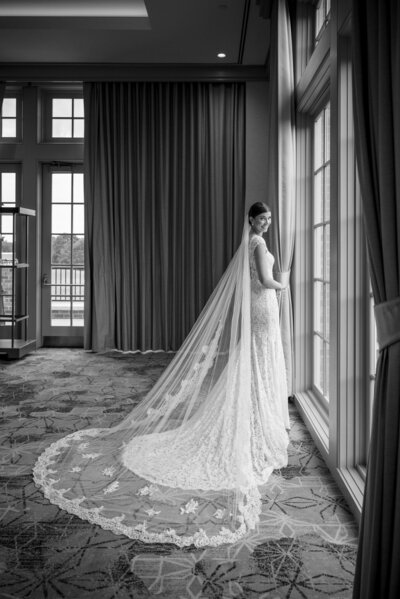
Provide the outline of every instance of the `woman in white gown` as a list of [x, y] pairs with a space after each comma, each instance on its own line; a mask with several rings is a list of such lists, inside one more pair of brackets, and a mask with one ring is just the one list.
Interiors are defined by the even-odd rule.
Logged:
[[271, 211], [264, 203], [251, 205], [240, 246], [189, 335], [156, 384], [135, 409], [118, 425], [110, 429], [89, 429], [73, 433], [51, 445], [39, 458], [34, 468], [34, 479], [49, 500], [70, 512], [119, 534], [149, 542], [172, 542], [179, 546], [201, 546], [235, 542], [256, 525], [261, 509], [259, 486], [266, 483], [272, 471], [287, 465], [288, 421], [286, 373], [280, 332], [277, 293], [282, 287], [273, 277], [274, 257], [268, 252], [263, 236], [271, 223]]

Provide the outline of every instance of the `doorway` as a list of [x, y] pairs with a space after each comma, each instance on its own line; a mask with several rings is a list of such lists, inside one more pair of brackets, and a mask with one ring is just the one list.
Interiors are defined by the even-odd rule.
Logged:
[[43, 170], [42, 238], [42, 268], [41, 272], [42, 296], [42, 327], [43, 345], [55, 347], [83, 346], [85, 274], [84, 265], [84, 193], [82, 165], [72, 165], [62, 166], [44, 165]]

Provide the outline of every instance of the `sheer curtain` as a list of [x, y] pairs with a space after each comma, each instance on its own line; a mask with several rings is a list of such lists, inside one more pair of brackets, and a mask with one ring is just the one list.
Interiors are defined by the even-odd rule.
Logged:
[[85, 181], [87, 264], [85, 334], [85, 347], [98, 351], [108, 348], [127, 350], [176, 350], [182, 343], [211, 292], [220, 278], [240, 242], [244, 210], [244, 84], [236, 83], [87, 83], [84, 87], [85, 112], [87, 116], [85, 140]]
[[377, 366], [372, 433], [353, 597], [363, 599], [393, 599], [398, 596], [400, 585], [399, 557], [400, 553], [400, 344], [400, 81], [400, 7], [397, 1], [353, 0], [354, 55], [353, 59], [354, 97], [354, 111], [357, 157], [362, 194], [372, 282], [380, 354]]
[[[290, 22], [287, 0], [277, 0], [272, 6], [271, 23], [270, 88], [269, 145], [267, 166], [269, 194], [267, 201], [273, 211], [272, 228], [272, 252], [275, 256], [276, 278], [286, 286], [289, 282], [294, 248], [295, 226], [295, 199], [294, 195], [295, 167], [295, 140], [293, 96], [294, 92], [293, 58]], [[293, 385], [293, 318], [290, 286], [281, 293], [280, 310], [281, 331], [287, 372], [288, 394], [292, 395]]]

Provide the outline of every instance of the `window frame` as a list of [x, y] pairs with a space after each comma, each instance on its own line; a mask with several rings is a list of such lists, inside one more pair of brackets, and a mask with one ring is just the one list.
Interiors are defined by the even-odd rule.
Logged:
[[[313, 23], [314, 27], [314, 33], [313, 37], [314, 41], [314, 50], [318, 45], [324, 32], [330, 21], [331, 15], [331, 0], [319, 0], [316, 4], [314, 10], [315, 10]], [[323, 5], [323, 15], [322, 24], [317, 31], [317, 16], [318, 10], [321, 5]], [[329, 9], [326, 7], [329, 2]]]
[[[21, 89], [8, 86], [7, 85], [4, 96], [4, 99], [9, 98], [16, 98], [16, 136], [12, 137], [8, 137], [0, 135], [0, 144], [18, 143], [22, 142], [23, 136], [23, 115], [22, 94]], [[1, 133], [2, 131], [2, 124], [1, 126]], [[1, 115], [1, 121], [3, 118]]]
[[[315, 162], [314, 131], [311, 134], [313, 146], [312, 153], [313, 157], [312, 176], [313, 181], [312, 206], [311, 212], [312, 218], [311, 226], [312, 236], [312, 254], [313, 258], [312, 275], [312, 290], [311, 294], [313, 310], [313, 314], [315, 317], [315, 282], [320, 281], [323, 286], [323, 302], [325, 305], [325, 285], [331, 285], [331, 276], [330, 269], [327, 277], [325, 261], [323, 255], [322, 277], [315, 276], [315, 259], [316, 259], [314, 235], [316, 228], [322, 228], [323, 233], [327, 224], [331, 225], [331, 213], [327, 221], [324, 208], [321, 222], [315, 224], [315, 176], [317, 171], [321, 172], [325, 170], [329, 162], [329, 172], [331, 165], [331, 149], [329, 146], [329, 159], [326, 161], [325, 112], [328, 104], [330, 108], [330, 96], [324, 95], [324, 102], [318, 103], [313, 115], [313, 124], [315, 127], [316, 118], [323, 113], [324, 137], [324, 156], [322, 164], [315, 170]], [[313, 368], [312, 381], [312, 390], [324, 407], [327, 412], [329, 404], [329, 364], [324, 366], [324, 374], [328, 379], [328, 395], [324, 394], [323, 390], [318, 387], [315, 382], [315, 344], [314, 342], [316, 334], [321, 339], [322, 343], [330, 345], [329, 335], [326, 336], [325, 323], [324, 318], [324, 330], [320, 332], [316, 331], [313, 321], [312, 340]], [[328, 316], [330, 319], [330, 305], [328, 306], [329, 312]], [[325, 362], [325, 352], [323, 352], [323, 359]], [[325, 203], [325, 195], [324, 193], [323, 204]], [[329, 143], [331, 138], [329, 134]], [[329, 334], [331, 330], [329, 325]], [[331, 294], [329, 292], [329, 299]]]
[[[294, 397], [296, 405], [332, 474], [357, 518], [361, 516], [371, 413], [371, 393], [370, 375], [371, 351], [370, 330], [372, 326], [365, 238], [363, 227], [361, 196], [357, 175], [354, 142], [351, 51], [351, 15], [333, 2], [331, 18], [303, 71], [297, 74], [295, 95], [297, 160], [296, 203], [296, 247], [292, 271], [293, 282], [295, 378]], [[313, 322], [312, 304], [313, 256], [312, 227], [313, 219], [310, 206], [313, 189], [313, 167], [312, 132], [313, 118], [328, 94], [331, 104], [331, 201], [330, 270], [331, 274], [330, 313], [330, 389], [328, 406], [312, 386], [311, 333]], [[296, 23], [296, 31], [308, 29], [302, 21], [304, 10], [301, 2], [300, 23]], [[299, 37], [297, 44], [305, 40]]]
[[[83, 99], [83, 90], [74, 86], [65, 86], [54, 88], [41, 88], [40, 92], [41, 120], [39, 135], [41, 143], [60, 144], [82, 144], [84, 140], [84, 136], [80, 137], [52, 137], [52, 99]], [[74, 118], [72, 113], [71, 119], [73, 123]], [[83, 117], [83, 123], [85, 123], [85, 117]]]

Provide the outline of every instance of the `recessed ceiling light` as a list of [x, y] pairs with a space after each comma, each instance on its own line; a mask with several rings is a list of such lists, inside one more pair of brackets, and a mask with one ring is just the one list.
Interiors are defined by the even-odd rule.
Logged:
[[218, 53], [218, 58], [226, 58], [226, 54], [221, 52], [222, 53]]

